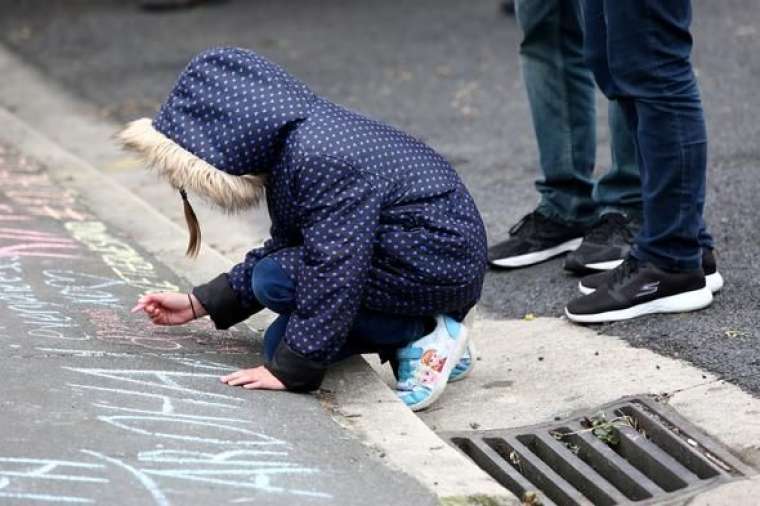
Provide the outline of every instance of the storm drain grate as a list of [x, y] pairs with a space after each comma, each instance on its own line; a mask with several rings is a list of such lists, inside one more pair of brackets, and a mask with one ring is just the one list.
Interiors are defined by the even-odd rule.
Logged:
[[689, 495], [724, 482], [740, 479], [756, 472], [733, 456], [729, 451], [669, 407], [643, 397], [630, 397], [603, 406], [592, 412], [552, 423], [516, 429], [456, 432], [448, 432], [440, 435], [463, 452], [502, 485], [529, 504], [558, 505], [614, 505], [659, 503], [677, 496]]

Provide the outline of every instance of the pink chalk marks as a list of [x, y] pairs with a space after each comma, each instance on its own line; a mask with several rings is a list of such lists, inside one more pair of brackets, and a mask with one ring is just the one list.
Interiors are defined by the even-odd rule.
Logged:
[[44, 217], [59, 221], [82, 221], [92, 219], [92, 215], [77, 206], [75, 192], [62, 188], [51, 180], [41, 167], [34, 164], [24, 157], [18, 156], [13, 158], [13, 169], [8, 168], [4, 159], [0, 158], [0, 187], [13, 206], [6, 204], [0, 208], [0, 221], [10, 221], [14, 215], [21, 221], [26, 221], [29, 216]]
[[235, 339], [211, 337], [211, 333], [215, 332], [211, 323], [207, 320], [202, 319], [183, 326], [182, 328], [156, 327], [149, 320], [131, 318], [127, 321], [122, 320], [120, 313], [112, 309], [96, 308], [88, 308], [83, 310], [95, 328], [95, 337], [99, 340], [106, 342], [136, 345], [153, 351], [176, 351], [185, 348], [190, 345], [213, 345], [214, 351], [223, 354], [249, 353], [250, 351], [244, 342]]
[[79, 221], [88, 219], [92, 216], [77, 207], [75, 194], [54, 184], [41, 168], [35, 166], [23, 157], [15, 157], [13, 170], [6, 168], [4, 159], [0, 159], [0, 188], [7, 201], [0, 204], [0, 257], [36, 257], [66, 259], [80, 258], [76, 251], [81, 248], [78, 243], [66, 236], [31, 228], [29, 222], [39, 217], [57, 220]]
[[80, 258], [74, 251], [80, 249], [80, 245], [75, 241], [64, 236], [51, 233], [19, 228], [0, 228], [0, 257], [39, 257], [69, 259]]
[[16, 214], [14, 208], [7, 204], [0, 203], [0, 223], [5, 222], [11, 222], [28, 221], [32, 218], [26, 215]]

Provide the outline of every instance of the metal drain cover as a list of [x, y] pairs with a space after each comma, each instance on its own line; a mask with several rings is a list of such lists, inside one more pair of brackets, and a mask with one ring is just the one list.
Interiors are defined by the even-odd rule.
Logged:
[[718, 484], [755, 474], [754, 470], [737, 459], [725, 448], [667, 406], [640, 396], [626, 398], [603, 406], [586, 414], [551, 423], [515, 429], [453, 432], [445, 432], [440, 435], [464, 453], [497, 481], [517, 496], [523, 498], [532, 493], [537, 494], [533, 504], [554, 505], [601, 505], [652, 504], [695, 493]]

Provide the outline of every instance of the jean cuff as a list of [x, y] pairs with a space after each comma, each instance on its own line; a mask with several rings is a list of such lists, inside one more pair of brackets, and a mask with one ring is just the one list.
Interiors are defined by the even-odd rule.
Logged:
[[543, 202], [538, 205], [536, 210], [543, 216], [561, 224], [571, 227], [587, 228], [591, 226], [596, 222], [597, 218], [596, 216], [590, 216], [586, 218], [580, 219], [576, 217], [569, 218], [555, 210], [550, 204]]
[[637, 244], [631, 250], [631, 254], [639, 261], [650, 263], [663, 270], [673, 272], [691, 272], [701, 269], [701, 254], [698, 254], [695, 260], [678, 260], [647, 252], [641, 249]]

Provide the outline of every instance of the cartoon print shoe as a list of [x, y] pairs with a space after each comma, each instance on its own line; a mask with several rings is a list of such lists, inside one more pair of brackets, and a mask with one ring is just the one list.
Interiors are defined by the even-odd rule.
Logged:
[[462, 380], [469, 375], [474, 367], [477, 354], [473, 341], [469, 341], [462, 356], [450, 373], [448, 381], [450, 383]]
[[414, 411], [421, 410], [431, 405], [442, 393], [445, 388], [452, 370], [462, 357], [467, 345], [467, 332], [464, 326], [447, 315], [436, 316], [436, 326], [433, 332], [417, 340], [398, 350], [397, 355], [399, 365], [398, 372], [397, 394], [402, 401]]

